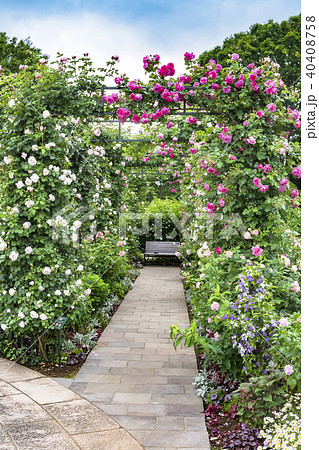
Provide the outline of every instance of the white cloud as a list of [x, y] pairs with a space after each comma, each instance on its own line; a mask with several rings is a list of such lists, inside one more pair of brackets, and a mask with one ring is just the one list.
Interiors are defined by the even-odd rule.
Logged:
[[115, 54], [120, 55], [120, 62], [117, 67], [121, 73], [126, 73], [133, 78], [144, 78], [143, 57], [148, 54], [160, 54], [162, 63], [175, 62], [177, 74], [184, 72], [183, 55], [185, 51], [194, 51], [198, 54], [205, 49], [205, 45], [200, 46], [200, 42], [195, 40], [191, 33], [181, 32], [177, 41], [169, 45], [167, 39], [158, 40], [158, 37], [151, 32], [150, 28], [142, 27], [138, 24], [130, 24], [118, 22], [97, 14], [83, 12], [72, 16], [60, 15], [37, 18], [31, 17], [27, 20], [17, 19], [6, 21], [6, 33], [11, 37], [25, 38], [29, 35], [34, 45], [40, 47], [43, 52], [50, 55], [53, 61], [58, 51], [66, 56], [82, 56], [84, 52], [88, 52], [93, 61], [95, 67], [102, 66]]
[[200, 0], [199, 4], [195, 2], [184, 2], [183, 7], [173, 2], [167, 18], [158, 18], [155, 10], [150, 17], [135, 17], [129, 24], [121, 13], [116, 17], [107, 14], [105, 10], [101, 13], [88, 12], [79, 10], [75, 13], [70, 12], [51, 14], [23, 10], [20, 18], [10, 10], [4, 11], [0, 18], [0, 29], [4, 30], [11, 37], [25, 38], [29, 35], [35, 46], [39, 47], [54, 60], [58, 51], [67, 56], [80, 56], [85, 52], [89, 53], [95, 67], [102, 66], [114, 54], [120, 55], [120, 62], [117, 67], [121, 73], [127, 73], [129, 77], [145, 79], [142, 60], [146, 54], [160, 54], [162, 63], [174, 62], [177, 76], [184, 71], [183, 55], [185, 51], [194, 52], [197, 56], [205, 50], [211, 49], [216, 45], [221, 44], [226, 37], [237, 32], [247, 30], [253, 23], [266, 23], [271, 13], [275, 21], [280, 21], [298, 13], [292, 11], [297, 7], [291, 6], [290, 13], [287, 2], [279, 0], [262, 0], [248, 1], [225, 0], [216, 2], [211, 0]]

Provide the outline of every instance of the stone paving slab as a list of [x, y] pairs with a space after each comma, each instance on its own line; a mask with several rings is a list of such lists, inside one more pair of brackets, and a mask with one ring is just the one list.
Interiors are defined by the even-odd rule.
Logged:
[[204, 418], [202, 401], [197, 395], [192, 383], [197, 373], [197, 364], [193, 348], [186, 349], [181, 346], [176, 352], [169, 337], [170, 326], [176, 324], [184, 328], [190, 325], [179, 267], [146, 266], [136, 280], [132, 291], [128, 293], [72, 383], [70, 389], [86, 398], [105, 412], [132, 435], [147, 450], [189, 449], [209, 450], [210, 446]]
[[[102, 410], [66, 387], [38, 373], [13, 362], [0, 358], [0, 450], [74, 450], [78, 449], [87, 450], [101, 450], [105, 449], [128, 450], [138, 450], [143, 448], [133, 436]], [[108, 400], [114, 397], [111, 393]], [[61, 381], [66, 384], [66, 379]]]

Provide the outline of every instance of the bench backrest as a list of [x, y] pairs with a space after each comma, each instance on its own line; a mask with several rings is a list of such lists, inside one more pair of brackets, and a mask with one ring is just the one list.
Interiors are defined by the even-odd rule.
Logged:
[[175, 253], [180, 245], [180, 242], [158, 241], [146, 241], [145, 246], [145, 253], [159, 254], [166, 255], [175, 255]]

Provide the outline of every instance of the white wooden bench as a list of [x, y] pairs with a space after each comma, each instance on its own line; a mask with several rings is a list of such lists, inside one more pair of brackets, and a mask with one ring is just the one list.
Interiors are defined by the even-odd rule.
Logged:
[[175, 253], [180, 245], [180, 242], [160, 241], [146, 241], [145, 243], [144, 260], [145, 262], [145, 257], [148, 256], [176, 256]]

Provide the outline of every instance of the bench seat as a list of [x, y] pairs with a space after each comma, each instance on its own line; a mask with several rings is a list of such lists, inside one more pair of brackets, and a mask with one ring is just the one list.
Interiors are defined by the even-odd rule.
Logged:
[[146, 241], [145, 245], [144, 258], [145, 260], [145, 256], [176, 256], [175, 253], [180, 245], [180, 242], [160, 241]]

